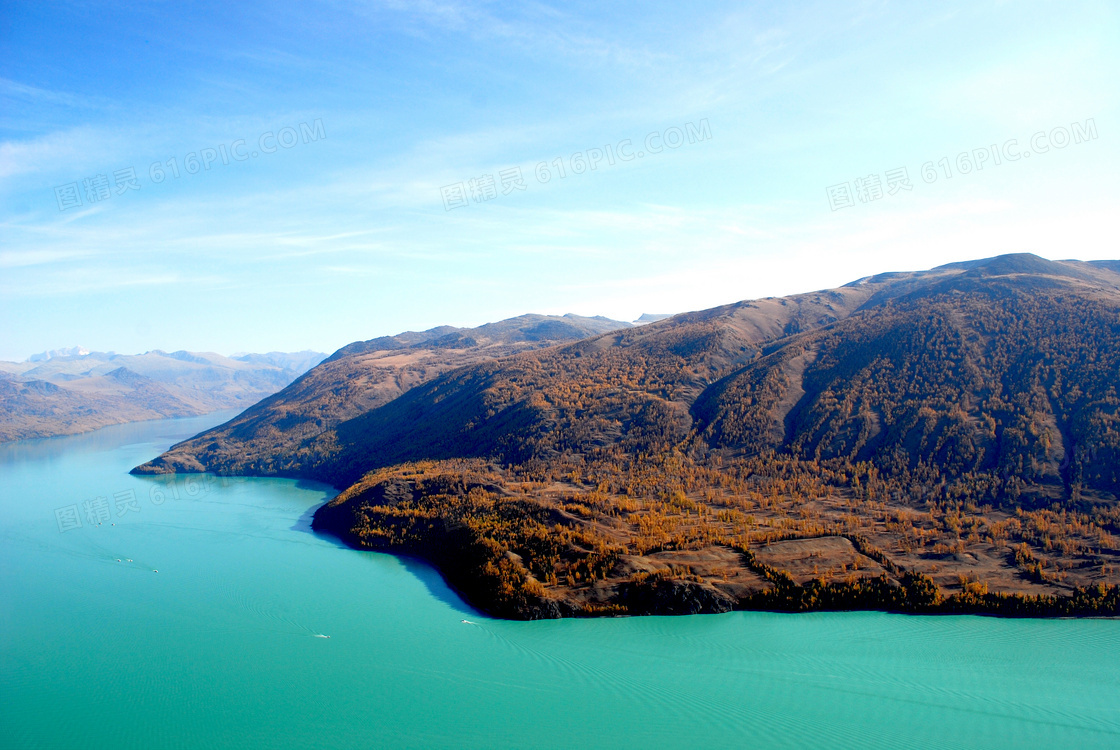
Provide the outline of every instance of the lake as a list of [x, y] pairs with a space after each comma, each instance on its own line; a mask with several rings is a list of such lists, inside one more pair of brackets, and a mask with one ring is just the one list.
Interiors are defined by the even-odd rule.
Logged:
[[233, 416], [228, 413], [112, 427], [85, 435], [0, 445], [0, 747], [119, 748], [577, 747], [1076, 748], [1120, 748], [1120, 622], [1107, 620], [1005, 620], [977, 617], [918, 617], [869, 613], [788, 614], [738, 613], [704, 616], [522, 622], [494, 621], [470, 609], [422, 562], [351, 550], [309, 531], [310, 513], [333, 494], [329, 487], [291, 480], [129, 476], [127, 472], [172, 444]]

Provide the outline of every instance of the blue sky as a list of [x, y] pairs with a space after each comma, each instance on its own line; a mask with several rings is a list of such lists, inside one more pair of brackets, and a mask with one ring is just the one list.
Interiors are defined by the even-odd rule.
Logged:
[[[441, 324], [474, 325], [526, 312], [601, 314], [621, 319], [835, 286], [868, 274], [1026, 250], [1051, 258], [1120, 258], [1117, 242], [1120, 9], [1108, 2], [611, 4], [420, 2], [2, 4], [0, 21], [0, 359], [23, 359], [35, 351], [77, 344], [100, 350], [331, 350], [354, 340]], [[520, 167], [524, 188], [503, 193], [498, 174]], [[467, 205], [446, 207], [442, 187], [463, 185]], [[847, 182], [852, 205], [832, 209], [845, 195], [827, 189]], [[886, 182], [905, 167], [911, 189]]]

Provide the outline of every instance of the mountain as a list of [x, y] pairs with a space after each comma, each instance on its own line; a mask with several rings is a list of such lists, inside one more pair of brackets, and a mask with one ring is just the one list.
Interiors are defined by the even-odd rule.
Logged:
[[191, 416], [218, 410], [248, 406], [279, 390], [326, 356], [316, 352], [253, 354], [234, 359], [211, 353], [153, 351], [140, 355], [121, 355], [76, 348], [49, 351], [21, 363], [0, 362], [0, 442], [82, 432], [111, 424], [159, 418]]
[[1120, 614], [1120, 285], [1116, 262], [1055, 261], [1019, 253], [916, 272], [873, 275], [833, 290], [737, 303], [552, 346], [504, 354], [382, 389], [379, 398], [338, 397], [355, 378], [385, 382], [384, 363], [354, 357], [396, 358], [416, 345], [432, 348], [446, 333], [401, 348], [345, 348], [284, 392], [254, 408], [255, 419], [224, 426], [174, 447], [135, 473], [202, 470], [311, 477], [345, 489], [315, 514], [314, 525], [360, 548], [407, 552], [429, 558], [470, 601], [496, 615], [523, 618], [579, 615], [714, 612], [736, 608], [803, 609], [876, 607], [904, 611], [970, 611], [1006, 614]]
[[50, 350], [32, 355], [28, 359], [29, 362], [42, 362], [61, 357], [85, 356], [92, 352], [80, 346], [73, 347]]
[[392, 401], [410, 389], [458, 367], [543, 348], [631, 326], [627, 323], [597, 317], [525, 315], [471, 329], [444, 326], [421, 332], [410, 332], [348, 344], [278, 394], [253, 406], [229, 422], [178, 445], [147, 468], [146, 472], [218, 470], [228, 473], [302, 476], [302, 465], [324, 435], [332, 435], [335, 426]]

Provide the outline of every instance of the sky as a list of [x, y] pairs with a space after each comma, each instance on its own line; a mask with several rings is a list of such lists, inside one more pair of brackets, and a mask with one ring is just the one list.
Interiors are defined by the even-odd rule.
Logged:
[[1119, 258], [1117, 208], [1120, 203], [1120, 6], [1113, 2], [498, 3], [486, 2], [48, 3], [0, 1], [0, 359], [18, 361], [42, 350], [77, 345], [99, 351], [332, 351], [348, 342], [444, 324], [472, 326], [525, 313], [603, 315], [621, 320], [832, 287], [878, 272], [921, 269], [1009, 252], [1085, 260]]

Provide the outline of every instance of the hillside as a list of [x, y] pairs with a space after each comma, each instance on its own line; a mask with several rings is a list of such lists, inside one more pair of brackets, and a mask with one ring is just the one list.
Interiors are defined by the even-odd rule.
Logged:
[[250, 354], [230, 358], [211, 353], [153, 351], [140, 355], [122, 355], [89, 351], [76, 347], [42, 353], [20, 363], [0, 361], [0, 442], [83, 432], [114, 424], [151, 419], [199, 415], [217, 410], [246, 407], [283, 387], [325, 357], [317, 352]]
[[[1120, 397], [1120, 277], [1113, 263], [1056, 262], [1015, 254], [912, 273], [882, 274], [834, 290], [727, 306], [453, 369], [303, 438], [276, 463], [261, 443], [251, 457], [219, 434], [182, 443], [136, 472], [181, 470], [246, 471], [314, 477], [347, 489], [316, 514], [315, 524], [359, 547], [403, 551], [428, 557], [473, 603], [508, 617], [725, 611], [732, 608], [803, 609], [870, 606], [908, 611], [984, 611], [1008, 614], [1115, 613], [1120, 577]], [[289, 426], [273, 422], [284, 447]]]
[[456, 368], [629, 327], [631, 324], [598, 317], [525, 315], [469, 329], [444, 326], [421, 332], [409, 332], [346, 345], [291, 385], [228, 422], [176, 446], [144, 469], [148, 473], [212, 470], [230, 474], [305, 475], [306, 458], [319, 450], [318, 443], [340, 423], [385, 405], [412, 388]]

